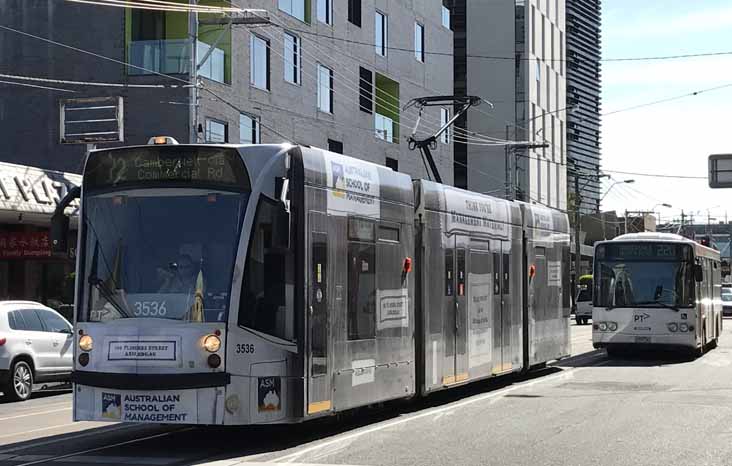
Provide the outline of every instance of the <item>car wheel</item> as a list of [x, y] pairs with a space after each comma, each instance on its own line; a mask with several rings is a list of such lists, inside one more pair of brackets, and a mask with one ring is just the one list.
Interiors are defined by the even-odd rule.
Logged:
[[582, 318], [580, 317], [576, 317], [575, 320], [576, 320], [576, 324], [578, 325], [582, 325]]
[[7, 398], [13, 401], [24, 401], [30, 398], [32, 392], [33, 380], [33, 374], [30, 365], [26, 362], [21, 360], [14, 363], [11, 370], [10, 379], [7, 386], [3, 390]]

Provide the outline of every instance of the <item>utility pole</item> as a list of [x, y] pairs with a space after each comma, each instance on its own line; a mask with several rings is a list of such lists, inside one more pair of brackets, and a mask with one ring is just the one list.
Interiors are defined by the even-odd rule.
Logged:
[[198, 73], [197, 50], [198, 24], [198, 15], [193, 7], [197, 7], [197, 0], [189, 0], [189, 5], [192, 7], [188, 17], [189, 21], [188, 28], [190, 43], [190, 80], [192, 85], [189, 89], [190, 113], [190, 130], [189, 139], [191, 144], [196, 144], [198, 141], [198, 134], [197, 130], [198, 120]]
[[[574, 206], [575, 222], [575, 288], [579, 283], [581, 260], [581, 244], [580, 240], [581, 226], [580, 208], [581, 202], [579, 184], [579, 177], [575, 174], [574, 178], [575, 200]], [[576, 289], [571, 291], [573, 297]]]

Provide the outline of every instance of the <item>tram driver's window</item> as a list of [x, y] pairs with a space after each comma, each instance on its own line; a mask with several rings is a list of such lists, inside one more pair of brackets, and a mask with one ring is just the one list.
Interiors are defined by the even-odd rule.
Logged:
[[293, 340], [293, 330], [288, 313], [288, 296], [292, 296], [292, 267], [287, 267], [291, 257], [288, 250], [278, 246], [277, 238], [279, 235], [276, 231], [286, 225], [286, 214], [282, 206], [278, 203], [262, 197], [259, 203], [250, 241], [242, 288], [238, 322], [242, 326], [246, 327], [288, 340]]

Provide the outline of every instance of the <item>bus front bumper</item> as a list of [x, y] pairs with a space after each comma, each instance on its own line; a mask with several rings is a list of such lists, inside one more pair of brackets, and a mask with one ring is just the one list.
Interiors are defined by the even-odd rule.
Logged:
[[645, 347], [659, 349], [666, 348], [670, 349], [691, 348], [695, 348], [694, 334], [643, 334], [645, 335], [634, 334], [593, 331], [593, 348], [638, 348]]

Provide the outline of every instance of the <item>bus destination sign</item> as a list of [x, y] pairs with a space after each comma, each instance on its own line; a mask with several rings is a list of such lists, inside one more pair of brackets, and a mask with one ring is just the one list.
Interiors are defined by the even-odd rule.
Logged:
[[145, 147], [97, 152], [90, 156], [85, 173], [84, 183], [85, 189], [104, 188], [135, 184], [179, 183], [230, 187], [239, 190], [249, 188], [244, 166], [238, 152], [234, 149], [176, 146], [152, 146]]
[[608, 260], [631, 260], [635, 259], [644, 260], [683, 260], [688, 254], [690, 247], [684, 244], [638, 242], [636, 243], [624, 243], [606, 244], [599, 247], [598, 258]]

